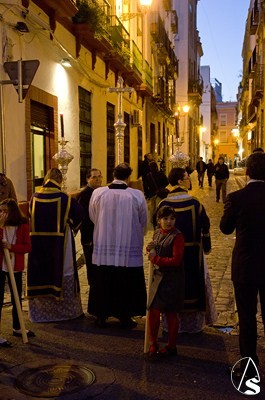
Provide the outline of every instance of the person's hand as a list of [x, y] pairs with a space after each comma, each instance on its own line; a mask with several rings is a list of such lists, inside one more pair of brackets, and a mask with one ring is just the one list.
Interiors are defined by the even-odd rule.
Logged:
[[9, 243], [4, 239], [2, 241], [2, 248], [5, 248], [9, 250], [11, 249], [11, 244]]
[[4, 226], [6, 221], [8, 217], [8, 213], [6, 212], [0, 212], [0, 226]]
[[153, 249], [148, 253], [148, 259], [151, 260], [152, 260], [153, 257], [156, 256], [156, 251], [157, 250]]
[[148, 243], [147, 247], [146, 248], [147, 252], [149, 252], [153, 249], [155, 249], [155, 244], [153, 240], [152, 242]]

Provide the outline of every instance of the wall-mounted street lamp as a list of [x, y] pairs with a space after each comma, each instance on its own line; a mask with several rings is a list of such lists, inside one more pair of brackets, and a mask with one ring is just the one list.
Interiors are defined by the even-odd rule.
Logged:
[[214, 144], [216, 147], [219, 143], [219, 139], [214, 139], [213, 144], [214, 142]]
[[72, 67], [70, 60], [67, 58], [63, 58], [61, 61], [61, 65], [67, 68]]
[[184, 105], [182, 108], [183, 112], [187, 114], [189, 112], [190, 108], [190, 106], [188, 105]]
[[144, 14], [148, 11], [152, 4], [152, 0], [140, 0], [140, 2], [141, 12], [135, 13], [121, 13], [119, 17], [120, 20], [122, 21], [126, 21], [138, 16], [142, 16]]

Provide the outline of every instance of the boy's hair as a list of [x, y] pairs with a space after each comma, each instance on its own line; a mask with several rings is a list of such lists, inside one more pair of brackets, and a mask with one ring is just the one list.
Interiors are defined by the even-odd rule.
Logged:
[[246, 165], [247, 169], [246, 174], [252, 179], [265, 180], [265, 153], [259, 152], [257, 152], [252, 154], [248, 157]]
[[158, 210], [157, 215], [157, 221], [162, 218], [167, 217], [171, 215], [173, 215], [176, 220], [177, 216], [177, 215], [174, 209], [175, 208], [173, 208], [169, 206], [163, 206]]
[[175, 167], [173, 168], [172, 168], [168, 176], [168, 180], [171, 185], [173, 186], [178, 185], [178, 181], [181, 180], [183, 180], [185, 172], [185, 169], [179, 167]]
[[28, 220], [22, 212], [19, 207], [17, 203], [14, 199], [10, 198], [7, 198], [0, 202], [0, 205], [6, 205], [8, 209], [8, 215], [7, 219], [5, 223], [6, 226], [17, 226], [27, 222]]

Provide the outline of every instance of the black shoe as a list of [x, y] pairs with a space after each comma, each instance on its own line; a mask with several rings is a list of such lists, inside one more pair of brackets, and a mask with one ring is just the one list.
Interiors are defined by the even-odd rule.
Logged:
[[217, 204], [219, 201], [219, 199], [216, 199]]
[[162, 357], [173, 356], [177, 356], [178, 354], [177, 348], [175, 347], [176, 348], [171, 348], [167, 346], [166, 346], [160, 350], [159, 351], [159, 355]]
[[125, 319], [120, 319], [121, 325], [122, 328], [126, 329], [131, 328], [135, 328], [137, 326], [137, 322], [135, 321], [131, 318], [123, 318]]
[[[22, 333], [20, 332], [15, 331], [17, 330], [13, 330], [13, 336], [18, 337], [22, 337]], [[35, 333], [29, 330], [30, 331], [26, 332], [28, 338], [31, 337], [35, 337]]]
[[5, 341], [0, 343], [0, 347], [4, 348], [8, 348], [12, 347], [12, 343], [6, 340]]
[[106, 319], [102, 318], [98, 318], [95, 320], [95, 324], [98, 328], [102, 328], [103, 329], [107, 327], [107, 324]]

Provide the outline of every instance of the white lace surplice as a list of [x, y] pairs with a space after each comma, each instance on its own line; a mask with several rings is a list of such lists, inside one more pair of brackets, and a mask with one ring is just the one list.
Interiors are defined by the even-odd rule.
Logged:
[[145, 199], [142, 192], [138, 190], [130, 188], [124, 189], [110, 189], [106, 187], [95, 189], [90, 200], [89, 210], [90, 218], [95, 223], [93, 242], [94, 242], [93, 259], [92, 257], [93, 264], [100, 265], [107, 265], [133, 267], [143, 266], [143, 257], [142, 253], [143, 245], [143, 232], [147, 222], [147, 207]]

